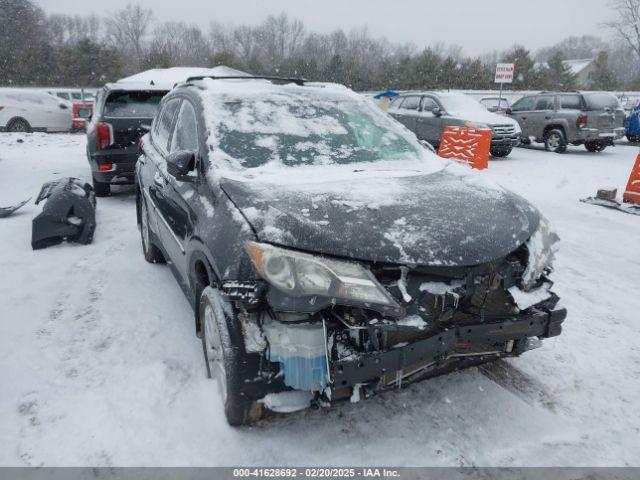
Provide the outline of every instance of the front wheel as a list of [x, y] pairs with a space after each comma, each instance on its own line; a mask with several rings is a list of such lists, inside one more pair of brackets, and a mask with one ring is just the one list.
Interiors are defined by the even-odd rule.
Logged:
[[626, 134], [627, 138], [630, 143], [640, 143], [640, 135], [636, 135]]
[[230, 425], [235, 426], [250, 424], [260, 419], [262, 415], [262, 404], [249, 399], [243, 394], [244, 382], [241, 368], [246, 362], [244, 348], [244, 342], [241, 329], [230, 315], [234, 315], [230, 304], [225, 305], [225, 301], [217, 290], [211, 287], [206, 287], [202, 292], [199, 304], [199, 317], [202, 323], [202, 342], [208, 377], [217, 380], [226, 418]]
[[513, 147], [509, 146], [507, 147], [493, 147], [490, 152], [493, 157], [499, 158], [506, 157], [512, 152], [513, 148]]
[[15, 118], [8, 123], [6, 130], [9, 132], [21, 132], [28, 133], [32, 132], [31, 126], [25, 119], [21, 118]]
[[566, 136], [562, 130], [558, 129], [553, 129], [546, 133], [544, 139], [545, 149], [552, 152], [557, 153], [562, 153], [566, 152], [567, 148]]
[[607, 146], [604, 142], [596, 141], [594, 142], [586, 142], [585, 144], [585, 148], [590, 152], [601, 152], [605, 150]]

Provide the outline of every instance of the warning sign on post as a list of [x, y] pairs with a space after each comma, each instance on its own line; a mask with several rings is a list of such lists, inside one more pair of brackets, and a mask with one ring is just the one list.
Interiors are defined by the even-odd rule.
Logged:
[[495, 77], [495, 83], [501, 83], [499, 84], [508, 83], [513, 83], [514, 72], [515, 66], [513, 63], [498, 63], [496, 68]]

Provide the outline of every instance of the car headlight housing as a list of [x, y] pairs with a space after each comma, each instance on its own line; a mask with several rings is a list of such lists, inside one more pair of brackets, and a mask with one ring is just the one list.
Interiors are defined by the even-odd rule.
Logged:
[[320, 296], [332, 299], [332, 303], [360, 304], [364, 306], [377, 305], [396, 309], [400, 308], [394, 299], [375, 278], [369, 270], [357, 263], [332, 259], [290, 250], [259, 242], [247, 242], [245, 248], [259, 275], [271, 285], [286, 295], [294, 297]]
[[524, 290], [528, 290], [535, 286], [538, 279], [542, 276], [546, 269], [551, 268], [558, 248], [559, 238], [557, 234], [553, 231], [547, 219], [541, 215], [539, 224], [537, 229], [525, 244], [528, 252], [528, 262], [522, 278], [522, 282]]

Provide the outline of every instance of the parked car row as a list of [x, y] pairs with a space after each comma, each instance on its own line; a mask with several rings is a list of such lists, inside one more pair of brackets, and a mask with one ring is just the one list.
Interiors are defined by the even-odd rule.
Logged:
[[[460, 93], [446, 92], [413, 92], [397, 96], [390, 105], [388, 112], [415, 133], [418, 138], [426, 141], [437, 147], [446, 126], [465, 126], [492, 130], [491, 156], [506, 157], [517, 144], [543, 143], [546, 149], [558, 153], [566, 151], [568, 145], [584, 145], [590, 152], [600, 152], [625, 135], [625, 112], [616, 96], [609, 93], [565, 92], [544, 92], [523, 97], [509, 107], [506, 99], [486, 97], [479, 101]], [[631, 141], [638, 138], [631, 132]], [[631, 120], [627, 125], [634, 125]]]

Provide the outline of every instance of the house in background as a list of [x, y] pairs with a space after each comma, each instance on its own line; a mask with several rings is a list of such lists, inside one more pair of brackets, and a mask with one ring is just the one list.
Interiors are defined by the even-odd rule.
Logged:
[[579, 89], [587, 89], [591, 84], [594, 73], [597, 67], [597, 58], [592, 58], [588, 59], [571, 59], [563, 61], [563, 64], [570, 69], [575, 76], [576, 80], [576, 84]]
[[[587, 89], [591, 88], [598, 65], [606, 65], [608, 61], [608, 54], [605, 52], [600, 52], [595, 58], [573, 59], [564, 60], [563, 63], [571, 72], [575, 76], [576, 82], [577, 89]], [[548, 63], [536, 63], [534, 68], [546, 67]]]

